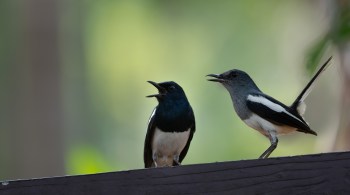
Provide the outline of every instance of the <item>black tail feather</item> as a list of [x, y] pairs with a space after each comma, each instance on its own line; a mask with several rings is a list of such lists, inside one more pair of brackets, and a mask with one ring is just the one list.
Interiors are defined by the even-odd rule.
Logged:
[[297, 131], [302, 132], [307, 134], [311, 134], [317, 136], [317, 133], [311, 129], [306, 130], [302, 129], [297, 129]]
[[332, 55], [321, 67], [309, 82], [296, 99], [291, 106], [292, 109], [297, 109], [298, 106], [300, 102], [304, 100], [310, 91], [311, 90], [311, 86], [315, 83], [314, 82], [319, 76], [328, 66], [327, 66], [332, 58]]

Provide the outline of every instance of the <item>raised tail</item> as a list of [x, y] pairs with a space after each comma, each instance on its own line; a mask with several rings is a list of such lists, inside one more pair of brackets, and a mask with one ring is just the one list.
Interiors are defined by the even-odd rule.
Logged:
[[320, 75], [328, 66], [331, 59], [332, 59], [332, 55], [321, 67], [309, 82], [302, 91], [296, 99], [291, 106], [292, 109], [298, 110], [299, 104], [303, 102], [304, 100], [308, 95], [312, 89], [313, 85], [315, 81]]

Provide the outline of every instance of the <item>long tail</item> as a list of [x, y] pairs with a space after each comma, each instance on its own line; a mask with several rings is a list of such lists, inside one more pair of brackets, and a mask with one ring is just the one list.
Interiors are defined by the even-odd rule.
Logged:
[[291, 106], [292, 109], [297, 109], [300, 103], [304, 101], [304, 100], [308, 95], [312, 89], [314, 82], [324, 70], [328, 67], [329, 63], [332, 58], [332, 55], [321, 67], [309, 82], [296, 99]]

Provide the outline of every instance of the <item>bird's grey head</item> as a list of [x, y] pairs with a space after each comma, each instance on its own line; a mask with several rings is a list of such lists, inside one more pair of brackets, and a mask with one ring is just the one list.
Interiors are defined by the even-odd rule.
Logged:
[[151, 84], [158, 89], [159, 92], [160, 93], [147, 96], [145, 97], [156, 97], [158, 101], [169, 100], [186, 99], [186, 96], [181, 86], [176, 83], [172, 81], [169, 81], [158, 83], [151, 81], [147, 81]]
[[245, 72], [240, 70], [234, 69], [233, 69], [220, 74], [210, 74], [206, 76], [214, 77], [210, 79], [207, 80], [209, 81], [218, 82], [220, 83], [230, 92], [231, 96], [241, 94], [239, 95], [244, 95], [247, 93], [251, 92], [251, 90], [256, 90], [260, 91], [254, 82], [249, 75]]
[[252, 114], [249, 110], [246, 105], [246, 100], [249, 94], [253, 93], [257, 93], [261, 92], [253, 81], [248, 74], [243, 71], [235, 69], [224, 72], [224, 73], [220, 74], [210, 74], [206, 76], [214, 77], [210, 79], [208, 79], [209, 81], [218, 82], [222, 84], [228, 91], [230, 94], [233, 104], [234, 108], [236, 112], [242, 120], [246, 119]]

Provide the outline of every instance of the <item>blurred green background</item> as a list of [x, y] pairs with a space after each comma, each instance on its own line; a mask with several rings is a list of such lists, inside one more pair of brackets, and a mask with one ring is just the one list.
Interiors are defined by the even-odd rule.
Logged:
[[[258, 1], [249, 0], [219, 1], [132, 0], [128, 1], [93, 0], [1, 0], [0, 5], [0, 118], [0, 180], [104, 172], [143, 168], [143, 145], [148, 119], [158, 101], [144, 97], [157, 91], [145, 81], [175, 81], [183, 87], [195, 112], [197, 127], [191, 146], [183, 164], [193, 164], [248, 159], [256, 159], [270, 144], [268, 139], [246, 126], [235, 114], [228, 93], [218, 84], [207, 82], [205, 76], [210, 73], [220, 73], [235, 68], [248, 72], [264, 92], [287, 104], [291, 104], [308, 81], [316, 68], [330, 56], [334, 56], [333, 64], [322, 76], [307, 100], [306, 119], [319, 136], [315, 136], [298, 133], [281, 137], [279, 144], [272, 157], [346, 150], [350, 148], [349, 143], [343, 138], [349, 138], [348, 111], [348, 79], [344, 76], [347, 65], [348, 1], [282, 1], [278, 0]], [[343, 25], [338, 18], [345, 20]]]

